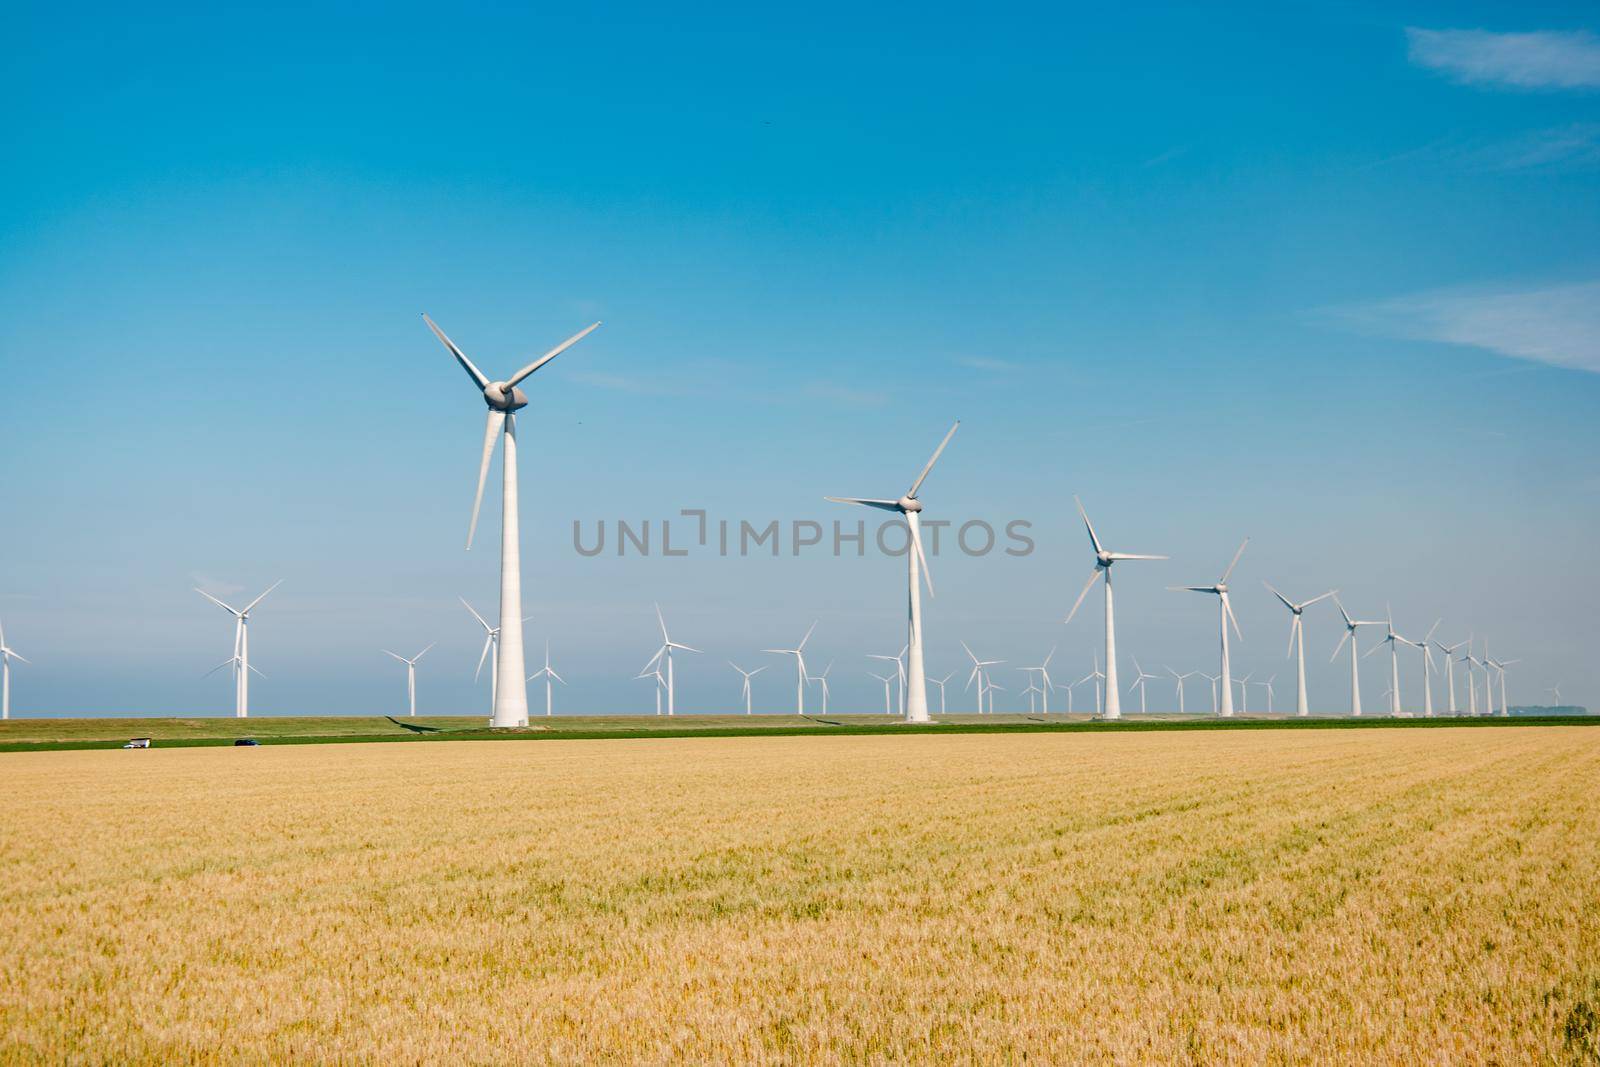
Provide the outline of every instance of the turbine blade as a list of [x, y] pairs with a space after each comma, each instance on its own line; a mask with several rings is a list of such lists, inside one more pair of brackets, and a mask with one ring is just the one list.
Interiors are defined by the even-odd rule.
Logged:
[[1097, 564], [1086, 582], [1068, 615], [1064, 621], [1063, 625], [1070, 623], [1079, 607], [1102, 572], [1102, 568]]
[[412, 661], [413, 663], [421, 658], [428, 651], [435, 646], [436, 642], [431, 643], [413, 657]]
[[932, 455], [928, 462], [914, 482], [906, 495], [911, 498], [915, 499], [919, 489], [939, 458], [949, 441], [960, 425], [960, 421], [956, 420]]
[[1327, 592], [1311, 599], [1305, 602], [1301, 605], [1302, 609], [1320, 601], [1336, 595], [1337, 590], [1331, 590]]
[[486, 635], [486, 639], [474, 675], [474, 682], [478, 680], [481, 674], [482, 667], [487, 658], [493, 640], [492, 635]]
[[240, 612], [205, 591], [195, 587], [195, 591], [213, 603], [234, 615], [239, 616]]
[[597, 321], [566, 340], [536, 360], [526, 366], [508, 379], [506, 385], [507, 389], [513, 387], [582, 339], [602, 324]]
[[[204, 674], [203, 678], [208, 677], [223, 667], [227, 666], [236, 662], [237, 657], [229, 657]], [[19, 655], [15, 658], [21, 658]], [[14, 652], [12, 655], [15, 656]]]
[[1423, 639], [1424, 643], [1432, 639], [1434, 633], [1442, 622], [1442, 618], [1439, 618], [1429, 629]]
[[1165, 555], [1148, 554], [1126, 553], [1108, 553], [1108, 555], [1113, 561], [1136, 560], [1165, 560], [1171, 558]]
[[430, 329], [436, 336], [451, 352], [459, 363], [481, 390], [488, 386], [489, 380], [470, 360], [437, 326], [424, 312], [423, 318]]
[[1225, 593], [1222, 596], [1222, 602], [1224, 610], [1229, 620], [1232, 624], [1237, 637], [1242, 641], [1242, 632], [1241, 632], [1228, 597]]
[[484, 618], [461, 596], [460, 600], [467, 609], [473, 616], [483, 626], [486, 631], [490, 631], [492, 629]]
[[930, 597], [935, 595], [930, 571], [920, 536], [917, 525], [908, 524], [913, 548], [917, 557], [925, 584]]
[[1225, 585], [1250, 540], [1247, 536], [1241, 543], [1232, 560], [1219, 581], [1218, 585]]
[[247, 614], [271, 592], [281, 584], [284, 579], [279, 579], [242, 610], [239, 614]]
[[491, 459], [506, 417], [504, 412], [491, 409], [487, 414], [481, 461], [466, 547], [470, 550], [474, 537], [484, 492], [486, 479]]
[[254, 673], [259, 677], [264, 678], [268, 677], [264, 673], [259, 671], [253, 664], [249, 665], [249, 670]]
[[862, 505], [884, 510], [899, 513], [901, 509], [898, 501], [877, 499], [859, 498], [847, 498], [824, 496], [825, 501]]
[[1291, 627], [1289, 633], [1288, 646], [1286, 650], [1286, 659], [1293, 654], [1295, 637], [1301, 625], [1301, 617], [1295, 614], [1292, 618]]
[[1263, 585], [1289, 610], [1293, 611], [1295, 606], [1274, 587], [1263, 579]]
[[1092, 546], [1097, 556], [1104, 551], [1085, 509], [1078, 497], [1074, 494], [1074, 501], [1079, 511], [1091, 540]]
[[403, 663], [408, 663], [409, 661], [387, 649], [383, 649], [382, 652]]
[[802, 650], [812, 634], [818, 622], [814, 621], [797, 647], [797, 653]]

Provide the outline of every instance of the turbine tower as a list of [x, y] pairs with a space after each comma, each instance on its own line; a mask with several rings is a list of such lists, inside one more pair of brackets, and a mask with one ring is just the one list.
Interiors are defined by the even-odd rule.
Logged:
[[514, 681], [525, 676], [521, 605], [521, 585], [515, 413], [527, 405], [529, 397], [516, 386], [599, 326], [598, 321], [563, 342], [503, 381], [492, 381], [424, 314], [424, 321], [472, 380], [488, 407], [478, 479], [466, 547], [472, 546], [489, 466], [498, 440], [503, 438], [502, 515], [499, 634], [496, 644], [496, 678], [507, 681], [507, 685], [496, 685], [490, 726], [511, 727], [526, 725], [528, 716], [526, 683]]
[[869, 654], [867, 657], [894, 663], [896, 667], [898, 705], [901, 715], [905, 716], [907, 705], [906, 658], [910, 646], [902, 647], [901, 653], [895, 656]]
[[0, 625], [0, 720], [9, 719], [10, 715], [10, 660], [15, 659], [23, 663], [31, 662], [5, 644], [3, 625]]
[[545, 644], [545, 656], [543, 668], [526, 678], [530, 682], [541, 677], [545, 680], [546, 698], [546, 717], [553, 717], [553, 682], [558, 682], [563, 685], [568, 685], [565, 681], [551, 666], [549, 644], [548, 639]]
[[1382, 620], [1357, 620], [1352, 618], [1335, 595], [1334, 601], [1340, 612], [1345, 626], [1345, 632], [1330, 658], [1330, 662], [1336, 659], [1347, 641], [1351, 646], [1351, 715], [1359, 718], [1362, 714], [1358, 661], [1360, 657], [1357, 646], [1357, 631], [1360, 626], [1382, 625]]
[[1215, 715], [1219, 713], [1218, 704], [1218, 684], [1221, 679], [1221, 675], [1210, 675], [1203, 672], [1197, 672], [1203, 677], [1207, 678], [1210, 684], [1212, 712]]
[[[1498, 661], [1486, 661], [1496, 672], [1499, 678], [1500, 698], [1500, 716], [1509, 717], [1509, 711], [1506, 693], [1506, 667], [1522, 661], [1519, 659]], [[1491, 714], [1492, 712], [1492, 697], [1491, 699]]]
[[1477, 704], [1477, 684], [1476, 675], [1473, 668], [1479, 665], [1480, 661], [1474, 656], [1471, 650], [1471, 643], [1469, 642], [1467, 651], [1461, 658], [1466, 665], [1466, 679], [1468, 688], [1469, 704], [1468, 717], [1477, 717], [1478, 713]]
[[938, 679], [928, 678], [927, 681], [938, 686], [940, 693], [940, 710], [942, 716], [946, 713], [945, 698], [945, 687], [948, 680], [952, 677], [954, 672], [950, 672], [944, 678]]
[[886, 716], [893, 716], [894, 712], [892, 703], [890, 686], [895, 677], [893, 673], [879, 676], [869, 671], [869, 676], [882, 682], [884, 686], [884, 690], [885, 712]]
[[1040, 665], [1031, 667], [1019, 668], [1026, 672], [1035, 672], [1039, 675], [1042, 706], [1042, 714], [1048, 716], [1049, 712], [1048, 695], [1049, 691], [1055, 687], [1049, 674], [1048, 667], [1057, 649], [1054, 645]]
[[1185, 713], [1185, 703], [1184, 682], [1189, 677], [1200, 672], [1191, 671], [1180, 674], [1169, 667], [1166, 667], [1167, 672], [1172, 675], [1175, 681], [1175, 686], [1178, 705], [1178, 711], [1180, 715]]
[[381, 650], [387, 655], [405, 664], [407, 668], [408, 716], [415, 717], [416, 711], [415, 688], [415, 666], [418, 660], [429, 650], [434, 647], [434, 643], [431, 644], [409, 659], [386, 649]]
[[752, 671], [746, 671], [730, 660], [729, 665], [742, 676], [742, 685], [741, 694], [746, 706], [746, 715], [752, 715], [752, 701], [751, 678], [766, 669], [765, 665]]
[[241, 610], [232, 607], [196, 586], [195, 591], [234, 616], [236, 620], [234, 654], [217, 667], [213, 671], [230, 664], [234, 667], [236, 695], [236, 718], [248, 717], [248, 701], [249, 673], [254, 669], [249, 662], [248, 630], [249, 614], [263, 599], [281, 583], [281, 578]]
[[1424, 679], [1424, 718], [1433, 718], [1433, 705], [1431, 691], [1431, 673], [1433, 666], [1430, 645], [1434, 633], [1442, 620], [1436, 620], [1421, 642], [1401, 639], [1407, 644], [1417, 648], [1421, 651], [1423, 656], [1422, 671]]
[[1070, 623], [1080, 605], [1098, 578], [1104, 577], [1104, 613], [1106, 669], [1106, 700], [1103, 717], [1113, 721], [1121, 717], [1115, 638], [1113, 587], [1110, 570], [1115, 562], [1125, 560], [1161, 560], [1169, 557], [1158, 555], [1119, 553], [1106, 550], [1100, 541], [1080, 501], [1075, 495], [1074, 500], [1086, 527], [1095, 556], [1095, 565], [1064, 623]]
[[828, 676], [833, 665], [831, 660], [827, 667], [818, 676], [808, 676], [808, 680], [819, 685], [822, 696], [822, 714], [827, 715], [830, 692]]
[[1229, 601], [1227, 581], [1249, 542], [1248, 536], [1242, 542], [1221, 578], [1214, 585], [1202, 587], [1168, 587], [1176, 591], [1191, 591], [1216, 595], [1219, 603], [1221, 700], [1221, 717], [1234, 717], [1231, 687], [1231, 671], [1228, 627], [1231, 622], [1237, 637], [1243, 639]]
[[674, 649], [698, 654], [701, 650], [672, 641], [668, 633], [660, 607], [656, 603], [655, 608], [662, 635], [663, 643], [645, 667], [643, 671], [648, 672], [654, 667], [658, 668], [664, 660], [665, 669], [666, 714], [670, 717], [675, 715], [675, 682], [673, 658]]
[[963, 640], [961, 646], [972, 661], [973, 667], [965, 687], [970, 690], [975, 679], [978, 684], [977, 696], [978, 700], [978, 714], [983, 714], [985, 709], [985, 696], [992, 684], [988, 677], [987, 667], [1001, 665], [1005, 661], [980, 661]]
[[1095, 714], [1098, 716], [1102, 714], [1103, 705], [1101, 684], [1106, 676], [1100, 671], [1097, 652], [1093, 659], [1093, 667], [1091, 672], [1073, 684], [1082, 684], [1093, 681], [1095, 689]]
[[1263, 582], [1266, 587], [1292, 613], [1288, 655], [1295, 655], [1297, 666], [1297, 716], [1304, 717], [1309, 715], [1306, 687], [1303, 623], [1302, 615], [1306, 607], [1337, 594], [1336, 589], [1299, 603], [1291, 602], [1269, 583]]
[[803, 653], [804, 647], [818, 622], [814, 621], [799, 644], [794, 649], [763, 649], [764, 653], [794, 655], [796, 664], [797, 678], [796, 696], [797, 700], [797, 715], [804, 716], [804, 690], [806, 675]]
[[931, 598], [933, 587], [920, 535], [920, 516], [923, 506], [917, 497], [920, 488], [960, 424], [958, 419], [952, 426], [906, 494], [897, 500], [826, 497], [831, 502], [858, 504], [903, 515], [909, 532], [908, 561], [908, 641], [909, 663], [901, 672], [909, 691], [904, 694], [904, 714], [909, 722], [931, 722], [927, 707], [920, 592], [918, 584], [919, 568]]

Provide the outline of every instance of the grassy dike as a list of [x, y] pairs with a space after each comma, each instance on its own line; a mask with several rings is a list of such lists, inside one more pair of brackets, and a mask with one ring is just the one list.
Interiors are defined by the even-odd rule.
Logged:
[[1207, 716], [1136, 716], [1111, 724], [1080, 716], [947, 716], [928, 726], [896, 724], [876, 715], [785, 716], [686, 715], [667, 720], [643, 716], [580, 716], [537, 719], [526, 729], [491, 729], [477, 717], [297, 716], [242, 719], [181, 717], [16, 719], [0, 723], [0, 752], [117, 749], [130, 737], [150, 737], [158, 748], [228, 746], [240, 738], [253, 738], [263, 745], [392, 742], [576, 740], [717, 737], [969, 733], [981, 734], [1282, 729], [1403, 729], [1460, 727], [1493, 729], [1547, 725], [1600, 725], [1600, 716], [1538, 716], [1412, 719], [1326, 717], [1294, 718], [1243, 717], [1225, 721]]

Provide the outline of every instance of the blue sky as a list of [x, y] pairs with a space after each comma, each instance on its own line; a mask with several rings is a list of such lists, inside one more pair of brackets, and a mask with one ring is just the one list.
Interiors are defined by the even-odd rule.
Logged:
[[[931, 517], [1032, 522], [1037, 550], [1025, 558], [940, 556], [926, 622], [931, 672], [960, 669], [962, 637], [987, 657], [1034, 663], [1054, 644], [1076, 677], [1099, 639], [1098, 610], [1060, 624], [1092, 562], [1070, 498], [1080, 493], [1108, 542], [1174, 559], [1119, 573], [1119, 644], [1146, 666], [1216, 670], [1212, 606], [1164, 587], [1214, 578], [1242, 536], [1239, 672], [1277, 673], [1280, 703], [1290, 691], [1285, 619], [1259, 581], [1305, 597], [1337, 585], [1352, 610], [1459, 639], [1473, 631], [1518, 665], [1512, 699], [1600, 703], [1589, 603], [1600, 593], [1600, 311], [1600, 19], [1582, 5], [1261, 6], [1219, 13], [994, 8], [895, 14], [857, 10], [542, 13], [385, 7], [256, 11], [21, 9], [0, 86], [11, 105], [0, 190], [0, 620], [27, 664], [13, 678], [18, 712], [208, 712], [229, 707], [228, 680], [199, 676], [229, 651], [229, 621], [191, 588], [245, 597], [284, 577], [254, 621], [259, 713], [391, 711], [403, 699], [403, 671], [376, 650], [438, 644], [418, 673], [423, 711], [479, 712], [488, 698], [470, 679], [478, 642], [458, 594], [493, 608], [499, 509], [491, 496], [479, 548], [463, 552], [483, 405], [418, 317], [428, 311], [479, 363], [502, 375], [597, 317], [606, 326], [534, 378], [521, 424], [529, 658], [552, 635], [568, 711], [644, 711], [650, 689], [629, 677], [655, 647], [651, 601], [662, 601], [680, 639], [709, 651], [679, 663], [684, 706], [728, 709], [739, 693], [728, 657], [750, 666], [817, 620], [816, 665], [835, 660], [835, 707], [876, 706], [865, 653], [899, 649], [904, 579], [899, 559], [583, 557], [572, 551], [573, 521], [664, 519], [698, 506], [717, 518], [850, 520], [821, 495], [900, 493], [954, 417], [964, 424], [923, 493]], [[1343, 707], [1345, 674], [1325, 661], [1338, 635], [1330, 612], [1309, 619], [1312, 703]], [[756, 701], [777, 710], [790, 698], [775, 656]], [[1376, 705], [1383, 684], [1373, 656], [1365, 699]]]

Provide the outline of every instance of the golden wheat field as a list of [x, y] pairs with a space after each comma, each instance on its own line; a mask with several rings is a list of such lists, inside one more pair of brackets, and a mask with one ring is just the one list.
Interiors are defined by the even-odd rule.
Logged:
[[1594, 1062], [1600, 1038], [1600, 729], [1532, 728], [468, 743], [0, 755], [0, 1036], [7, 1061], [637, 1061]]

